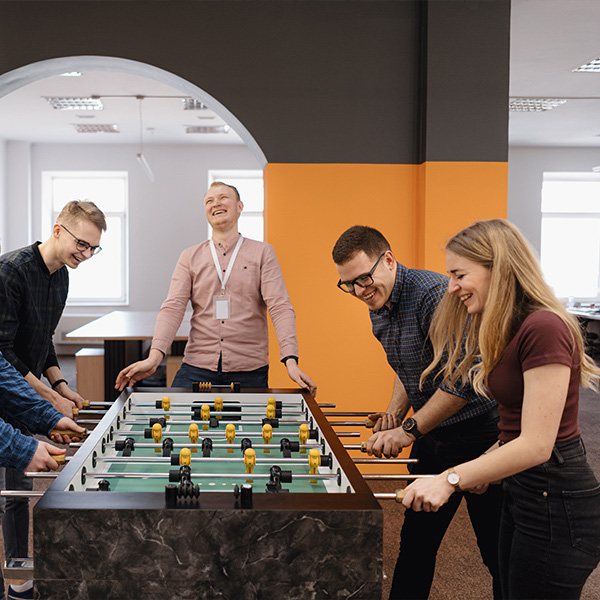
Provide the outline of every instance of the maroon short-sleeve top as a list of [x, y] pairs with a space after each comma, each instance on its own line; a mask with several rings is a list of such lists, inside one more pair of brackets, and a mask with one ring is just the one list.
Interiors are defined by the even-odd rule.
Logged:
[[511, 340], [498, 364], [489, 374], [487, 384], [489, 391], [498, 403], [500, 418], [499, 426], [501, 431], [499, 438], [503, 443], [520, 436], [524, 388], [523, 373], [529, 369], [551, 364], [561, 364], [571, 367], [571, 372], [566, 402], [557, 437], [558, 442], [569, 440], [581, 434], [577, 421], [579, 397], [580, 371], [580, 362], [579, 353], [569, 329], [559, 316], [549, 311], [541, 310], [532, 313], [525, 318], [514, 336]]

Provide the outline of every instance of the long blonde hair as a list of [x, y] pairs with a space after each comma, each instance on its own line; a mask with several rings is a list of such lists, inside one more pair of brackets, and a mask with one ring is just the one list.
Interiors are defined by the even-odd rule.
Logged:
[[459, 232], [448, 241], [445, 250], [489, 268], [491, 273], [489, 290], [483, 313], [469, 315], [465, 306], [456, 295], [447, 293], [437, 307], [430, 329], [430, 336], [434, 351], [434, 360], [421, 375], [421, 382], [447, 356], [447, 363], [437, 371], [445, 383], [452, 385], [470, 383], [478, 394], [486, 395], [484, 380], [499, 362], [517, 326], [526, 315], [538, 310], [547, 310], [559, 316], [568, 327], [581, 358], [581, 386], [596, 387], [600, 378], [600, 370], [585, 352], [583, 338], [578, 321], [568, 313], [544, 280], [539, 264], [529, 244], [519, 230], [505, 219], [493, 219], [477, 222]]

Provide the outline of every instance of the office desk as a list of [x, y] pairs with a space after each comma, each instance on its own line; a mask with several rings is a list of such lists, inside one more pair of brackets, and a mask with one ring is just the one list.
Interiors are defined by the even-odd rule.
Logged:
[[[113, 311], [65, 335], [69, 340], [85, 342], [91, 340], [102, 341], [104, 345], [104, 363], [105, 401], [114, 401], [120, 393], [113, 388], [118, 374], [124, 367], [141, 359], [143, 350], [143, 341], [152, 339], [158, 313], [153, 311]], [[190, 327], [191, 314], [186, 313], [182, 323], [175, 337], [175, 341], [187, 341]]]
[[585, 320], [595, 320], [600, 321], [600, 308], [586, 309], [579, 307], [567, 308], [567, 311], [571, 314]]

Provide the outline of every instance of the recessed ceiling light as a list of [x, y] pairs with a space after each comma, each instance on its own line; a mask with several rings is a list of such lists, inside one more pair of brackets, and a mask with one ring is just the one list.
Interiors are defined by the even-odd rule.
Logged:
[[230, 129], [230, 127], [226, 125], [212, 126], [192, 126], [186, 126], [186, 134], [202, 134], [223, 133], [227, 133]]
[[573, 72], [596, 72], [600, 73], [600, 56], [579, 67], [573, 70]]
[[204, 104], [197, 100], [191, 98], [182, 99], [183, 110], [204, 110], [207, 108]]
[[103, 105], [100, 99], [95, 97], [43, 97], [54, 109], [61, 110], [103, 110]]
[[550, 98], [514, 98], [509, 100], [509, 110], [512, 112], [538, 112], [550, 110], [568, 102], [564, 99]]
[[81, 119], [92, 119], [96, 118], [96, 115], [92, 114], [76, 114], [75, 117]]
[[120, 133], [119, 129], [117, 124], [90, 124], [72, 123], [78, 133]]
[[74, 71], [70, 72], [68, 72], [60, 74], [61, 77], [78, 77], [82, 76], [82, 72]]

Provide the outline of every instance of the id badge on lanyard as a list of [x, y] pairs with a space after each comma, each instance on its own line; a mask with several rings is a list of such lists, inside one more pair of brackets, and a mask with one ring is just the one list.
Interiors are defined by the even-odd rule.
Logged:
[[220, 320], [224, 320], [229, 319], [230, 314], [229, 311], [230, 302], [230, 298], [229, 294], [222, 293], [224, 294], [215, 295], [213, 298], [213, 302], [215, 319]]
[[230, 275], [243, 239], [241, 234], [233, 252], [224, 276], [218, 260], [216, 248], [212, 239], [210, 241], [210, 245], [214, 263], [221, 283], [221, 293], [213, 296], [213, 304], [214, 318], [217, 320], [225, 320], [230, 318], [230, 295], [225, 292], [225, 287]]

